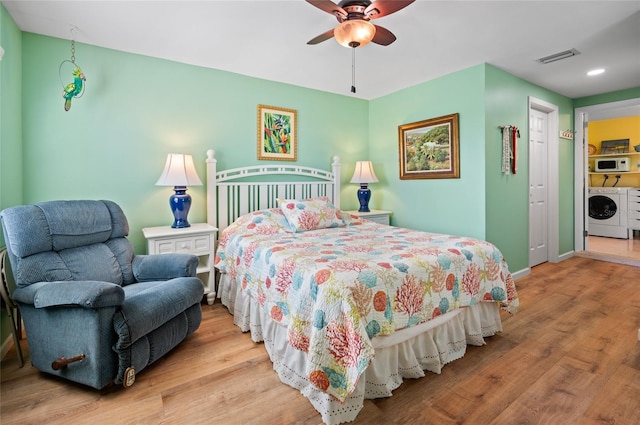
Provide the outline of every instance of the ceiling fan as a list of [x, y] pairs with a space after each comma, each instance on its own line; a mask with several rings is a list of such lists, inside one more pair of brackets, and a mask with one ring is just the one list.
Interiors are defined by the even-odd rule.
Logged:
[[335, 16], [340, 24], [336, 27], [325, 32], [308, 41], [307, 44], [314, 45], [334, 37], [342, 46], [355, 48], [362, 46], [371, 41], [377, 44], [386, 46], [394, 42], [396, 38], [392, 32], [383, 27], [373, 24], [369, 21], [397, 12], [416, 0], [379, 0], [375, 1], [363, 0], [344, 0], [336, 4], [329, 0], [305, 0], [309, 3], [326, 12]]

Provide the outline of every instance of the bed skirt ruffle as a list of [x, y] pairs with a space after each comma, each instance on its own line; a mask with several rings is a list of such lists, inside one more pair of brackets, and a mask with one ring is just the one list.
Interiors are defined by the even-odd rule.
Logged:
[[320, 414], [324, 423], [330, 425], [353, 421], [363, 407], [364, 399], [391, 397], [392, 391], [400, 386], [404, 378], [419, 378], [425, 376], [424, 370], [439, 374], [444, 365], [464, 356], [467, 345], [485, 345], [484, 337], [491, 336], [502, 330], [499, 308], [496, 303], [479, 303], [472, 307], [452, 311], [426, 323], [403, 330], [389, 336], [377, 337], [372, 341], [376, 350], [375, 357], [362, 375], [355, 390], [343, 404], [320, 390], [306, 379], [306, 354], [287, 345], [287, 329], [271, 320], [256, 301], [242, 291], [226, 274], [221, 274], [218, 293], [223, 304], [234, 317], [234, 323], [244, 332], [249, 332], [253, 341], [263, 342], [273, 364], [274, 369], [282, 382], [299, 390]]

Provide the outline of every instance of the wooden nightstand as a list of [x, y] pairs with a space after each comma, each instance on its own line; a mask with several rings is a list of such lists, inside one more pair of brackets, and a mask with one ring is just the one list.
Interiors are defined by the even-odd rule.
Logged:
[[347, 213], [379, 223], [379, 224], [390, 225], [390, 216], [392, 213], [391, 211], [377, 210], [370, 210], [370, 212], [360, 212], [356, 210], [354, 211], [346, 211]]
[[204, 223], [196, 223], [187, 228], [174, 229], [169, 226], [151, 227], [142, 229], [144, 235], [148, 243], [148, 254], [183, 253], [188, 253], [198, 256], [200, 261], [196, 272], [203, 282], [204, 286], [204, 292], [207, 297], [207, 303], [210, 305], [214, 303], [216, 293], [215, 288], [215, 271], [213, 265], [213, 261], [215, 245], [215, 234], [218, 229], [211, 225]]

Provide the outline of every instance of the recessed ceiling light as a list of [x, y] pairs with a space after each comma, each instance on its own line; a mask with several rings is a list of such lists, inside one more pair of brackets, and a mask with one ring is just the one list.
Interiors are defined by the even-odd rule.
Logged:
[[588, 72], [587, 73], [588, 76], [594, 76], [599, 75], [605, 72], [605, 69], [601, 68], [597, 69], [594, 69]]

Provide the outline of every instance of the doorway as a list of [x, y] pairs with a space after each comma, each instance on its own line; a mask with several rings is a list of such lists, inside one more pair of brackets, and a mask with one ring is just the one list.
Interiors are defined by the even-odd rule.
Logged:
[[574, 201], [575, 209], [575, 239], [574, 244], [576, 254], [602, 260], [629, 263], [640, 266], [640, 258], [638, 252], [640, 245], [640, 233], [632, 232], [630, 240], [605, 238], [594, 236], [588, 236], [589, 219], [588, 214], [589, 179], [588, 168], [588, 146], [589, 142], [588, 125], [589, 121], [598, 121], [640, 115], [640, 98], [589, 106], [575, 109], [574, 119], [575, 137], [575, 148], [574, 152], [575, 172], [574, 176], [575, 190], [575, 197]]
[[559, 116], [559, 106], [529, 96], [528, 104], [529, 120], [529, 255], [529, 267], [548, 261], [559, 262], [559, 148], [557, 138], [549, 136], [559, 134], [558, 126]]

